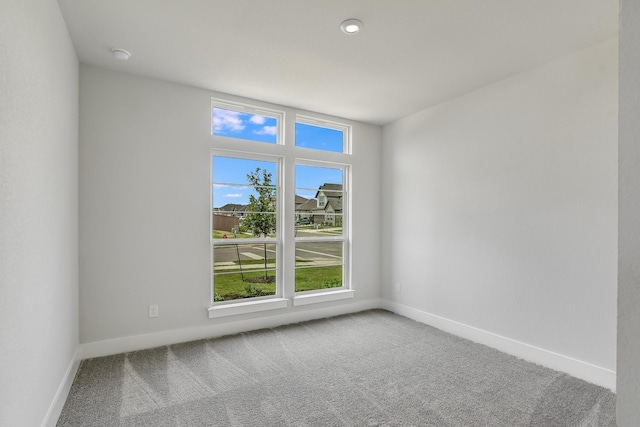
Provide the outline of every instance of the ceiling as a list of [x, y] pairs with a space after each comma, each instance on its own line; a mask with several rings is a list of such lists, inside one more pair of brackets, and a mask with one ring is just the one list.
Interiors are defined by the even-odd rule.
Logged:
[[[617, 36], [618, 0], [186, 0], [58, 0], [79, 58], [83, 63], [342, 117], [382, 125], [569, 53]], [[340, 23], [347, 18], [359, 18], [365, 26], [357, 35], [346, 35], [339, 30]], [[125, 48], [133, 54], [127, 62], [116, 60], [110, 52], [113, 47]]]

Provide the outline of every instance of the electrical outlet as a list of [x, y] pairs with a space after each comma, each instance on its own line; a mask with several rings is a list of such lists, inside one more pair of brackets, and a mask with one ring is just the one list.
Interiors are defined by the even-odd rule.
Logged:
[[158, 305], [149, 305], [148, 312], [149, 318], [154, 318], [159, 316], [159, 312]]
[[401, 284], [399, 283], [395, 283], [393, 287], [393, 288], [396, 293], [400, 293], [402, 288]]

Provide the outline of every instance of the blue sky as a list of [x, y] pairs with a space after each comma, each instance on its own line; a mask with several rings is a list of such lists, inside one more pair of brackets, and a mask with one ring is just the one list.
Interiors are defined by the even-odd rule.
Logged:
[[276, 143], [277, 131], [277, 119], [261, 115], [245, 113], [222, 109], [213, 108], [213, 122], [212, 131], [213, 135], [244, 139], [270, 143]]
[[296, 123], [296, 146], [335, 152], [343, 152], [343, 131], [332, 129], [315, 126], [302, 123]]
[[[271, 143], [277, 143], [277, 118], [217, 108], [213, 108], [213, 117], [212, 134], [215, 135]], [[295, 130], [295, 142], [296, 146], [334, 152], [343, 152], [343, 131], [301, 123], [296, 123]]]
[[[247, 204], [253, 190], [247, 186], [247, 174], [254, 171], [258, 167], [272, 173], [274, 186], [276, 177], [276, 163], [272, 162], [250, 160], [218, 156], [214, 156], [212, 160], [213, 176], [213, 207], [220, 207], [228, 203]], [[214, 135], [245, 139], [269, 143], [276, 143], [277, 123], [275, 118], [215, 108], [213, 114], [213, 126], [212, 131]], [[296, 194], [308, 198], [313, 198], [318, 187], [325, 183], [343, 184], [342, 169], [296, 165]], [[330, 151], [342, 152], [342, 132], [337, 130], [296, 123], [296, 145]]]

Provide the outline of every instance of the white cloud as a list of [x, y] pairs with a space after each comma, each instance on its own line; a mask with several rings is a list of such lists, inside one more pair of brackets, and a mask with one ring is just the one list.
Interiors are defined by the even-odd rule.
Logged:
[[262, 125], [266, 122], [266, 118], [264, 116], [258, 115], [254, 115], [250, 118], [250, 122], [254, 124], [261, 125]]
[[233, 111], [215, 108], [214, 111], [214, 117], [213, 121], [214, 133], [219, 132], [228, 131], [235, 132], [239, 132], [245, 129], [245, 125], [240, 117], [241, 113]]
[[227, 194], [223, 197], [232, 198], [241, 198], [243, 195], [239, 193], [229, 193], [231, 194]]
[[225, 188], [229, 186], [225, 184], [215, 184], [214, 182], [213, 187], [216, 188]]
[[265, 135], [275, 135], [277, 130], [277, 127], [275, 126], [264, 126], [261, 130], [255, 131], [256, 134]]

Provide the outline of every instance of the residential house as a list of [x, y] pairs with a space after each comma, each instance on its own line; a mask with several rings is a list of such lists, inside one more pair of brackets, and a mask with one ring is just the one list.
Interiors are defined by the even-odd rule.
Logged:
[[230, 203], [221, 207], [212, 209], [212, 226], [213, 230], [226, 231], [237, 231], [239, 227], [241, 219], [245, 217], [247, 213], [248, 205]]
[[341, 217], [343, 209], [342, 205], [343, 197], [343, 188], [342, 184], [336, 184], [326, 183], [320, 186], [315, 196], [317, 203], [316, 209], [312, 209], [313, 218], [315, 224], [322, 224], [331, 226], [340, 225], [342, 224]]
[[215, 213], [221, 215], [233, 216], [238, 218], [242, 218], [247, 215], [248, 205], [244, 204], [234, 204], [230, 203], [218, 208], [214, 208], [213, 211]]
[[302, 196], [296, 194], [295, 197], [295, 210], [298, 211], [300, 207], [308, 201], [308, 199]]
[[296, 219], [299, 224], [306, 224], [310, 223], [314, 224], [334, 226], [342, 224], [342, 213], [343, 209], [342, 205], [343, 193], [341, 184], [337, 184], [325, 183], [319, 187], [314, 197], [296, 206]]

